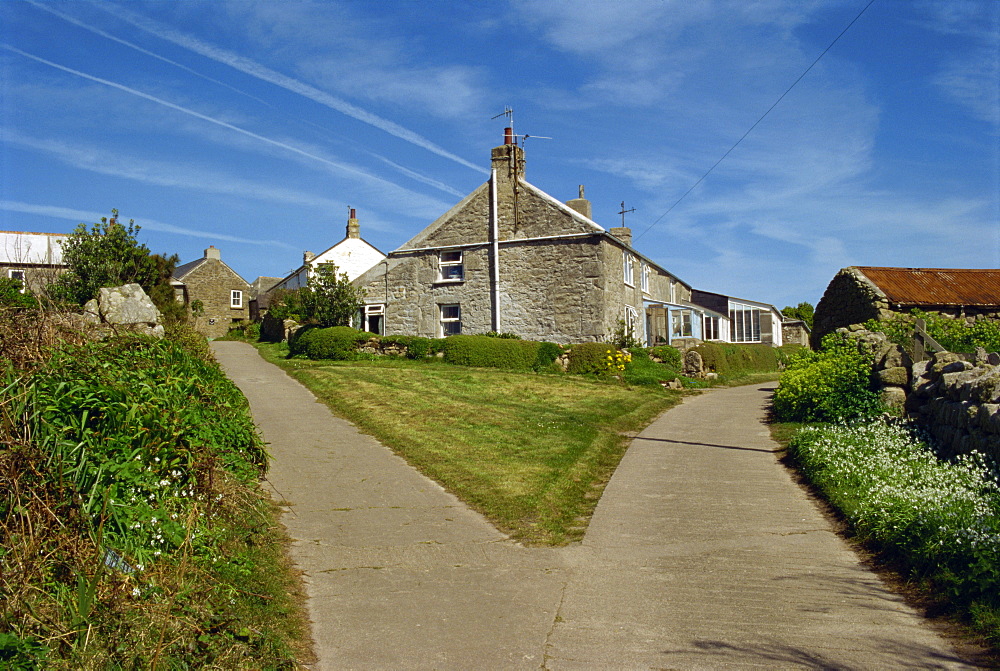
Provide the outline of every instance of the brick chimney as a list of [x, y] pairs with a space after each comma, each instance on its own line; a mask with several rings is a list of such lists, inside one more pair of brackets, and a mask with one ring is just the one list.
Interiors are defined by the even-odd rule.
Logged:
[[630, 247], [632, 246], [632, 230], [628, 227], [616, 227], [609, 230], [610, 234], [617, 238]]
[[349, 217], [346, 229], [346, 237], [349, 238], [360, 239], [360, 225], [356, 215], [356, 208], [349, 208]]
[[210, 247], [204, 251], [204, 258], [207, 259], [221, 260], [221, 251], [217, 248], [211, 245]]
[[588, 218], [592, 220], [592, 207], [590, 201], [585, 198], [584, 193], [584, 186], [580, 184], [578, 198], [567, 201], [566, 205]]
[[524, 179], [524, 154], [523, 149], [515, 144], [512, 128], [505, 128], [505, 141], [503, 145], [493, 148], [491, 154], [492, 166], [496, 171], [498, 180], [508, 181], [513, 177]]

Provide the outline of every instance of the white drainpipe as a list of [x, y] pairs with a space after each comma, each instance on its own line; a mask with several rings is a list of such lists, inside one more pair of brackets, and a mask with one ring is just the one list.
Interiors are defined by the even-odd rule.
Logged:
[[492, 329], [496, 332], [501, 332], [500, 287], [499, 256], [498, 210], [497, 189], [497, 181], [496, 170], [492, 169], [490, 183], [490, 213], [492, 269]]

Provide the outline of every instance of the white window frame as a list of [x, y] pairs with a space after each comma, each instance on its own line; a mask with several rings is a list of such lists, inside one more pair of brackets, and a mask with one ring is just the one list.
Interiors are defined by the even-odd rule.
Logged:
[[709, 315], [704, 315], [703, 324], [703, 340], [721, 340], [721, 321], [720, 317]]
[[449, 335], [456, 335], [461, 334], [461, 306], [457, 303], [451, 304], [439, 304], [440, 328], [441, 337], [446, 337]]
[[761, 307], [738, 303], [730, 303], [731, 342], [746, 342], [750, 343], [761, 342], [760, 321]]
[[693, 337], [693, 311], [689, 309], [671, 310], [671, 338], [688, 338]]
[[27, 288], [26, 270], [22, 269], [8, 269], [8, 278], [11, 279], [20, 281], [21, 283], [20, 293], [25, 293]]
[[649, 292], [649, 284], [650, 270], [649, 265], [644, 262], [641, 265], [641, 272], [640, 276], [641, 280], [641, 291], [648, 294]]
[[628, 251], [623, 251], [623, 279], [625, 284], [629, 286], [634, 286], [634, 259]]
[[631, 338], [635, 338], [637, 333], [638, 321], [638, 312], [634, 307], [627, 305], [624, 308], [624, 315], [625, 335]]
[[243, 305], [243, 292], [240, 290], [231, 290], [230, 303], [230, 307], [236, 309], [242, 309]]
[[372, 316], [376, 316], [381, 317], [382, 329], [380, 330], [384, 331], [385, 304], [365, 304], [362, 309], [362, 330], [369, 332], [373, 332], [381, 335], [383, 334], [376, 331], [371, 331], [369, 318]]
[[[439, 271], [438, 282], [460, 282], [464, 281], [464, 254], [462, 250], [449, 250], [439, 252]], [[457, 276], [452, 275], [457, 269]]]

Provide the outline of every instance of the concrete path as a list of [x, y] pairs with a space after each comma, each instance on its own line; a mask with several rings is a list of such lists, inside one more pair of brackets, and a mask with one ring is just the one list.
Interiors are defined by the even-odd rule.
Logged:
[[760, 420], [770, 390], [751, 387], [717, 390], [690, 399], [662, 416], [635, 439], [602, 498], [582, 544], [556, 549], [522, 548], [437, 485], [419, 474], [378, 442], [335, 417], [304, 388], [245, 344], [219, 341], [212, 348], [229, 376], [244, 390], [273, 458], [268, 480], [276, 498], [288, 503], [284, 521], [294, 541], [292, 556], [305, 573], [320, 669], [969, 669], [944, 639], [864, 567], [774, 457], [775, 446]]

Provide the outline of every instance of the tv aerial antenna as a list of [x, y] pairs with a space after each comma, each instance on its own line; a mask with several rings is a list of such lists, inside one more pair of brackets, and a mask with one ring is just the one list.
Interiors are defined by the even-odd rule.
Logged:
[[507, 117], [509, 126], [511, 130], [511, 134], [514, 139], [514, 143], [518, 144], [518, 138], [520, 138], [520, 142], [522, 149], [528, 138], [549, 139], [554, 139], [550, 137], [525, 134], [519, 135], [514, 132], [514, 112], [512, 108], [506, 105], [502, 113], [492, 116], [491, 120], [497, 119], [501, 117]]
[[621, 203], [621, 211], [617, 212], [622, 216], [622, 227], [625, 227], [625, 215], [636, 211], [635, 207], [628, 209], [625, 208], [625, 203], [623, 200]]

